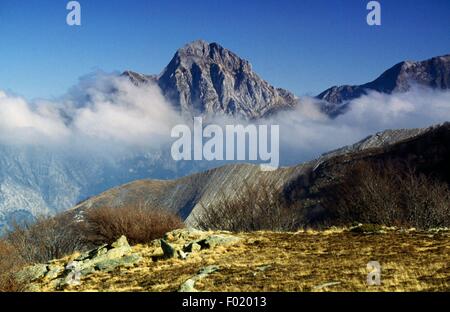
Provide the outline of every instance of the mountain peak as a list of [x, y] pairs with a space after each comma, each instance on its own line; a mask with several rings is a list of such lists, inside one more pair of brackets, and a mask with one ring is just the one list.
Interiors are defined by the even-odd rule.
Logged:
[[200, 39], [189, 43], [183, 46], [182, 48], [178, 49], [177, 53], [183, 55], [199, 55], [199, 56], [203, 55], [205, 51], [209, 49], [210, 44], [207, 41]]
[[209, 43], [203, 40], [196, 40], [178, 49], [166, 68], [157, 76], [145, 75], [130, 71], [125, 71], [122, 75], [129, 78], [136, 85], [152, 82], [157, 83], [166, 98], [181, 112], [186, 115], [230, 115], [242, 117], [248, 119], [254, 119], [266, 116], [277, 111], [294, 107], [297, 103], [295, 96], [289, 91], [272, 86], [253, 72], [251, 64], [246, 60], [241, 58], [236, 54], [217, 43]]
[[191, 115], [195, 114], [212, 115], [220, 114], [229, 115], [237, 115], [248, 119], [258, 118], [278, 110], [294, 106], [297, 101], [292, 93], [285, 90], [274, 88], [252, 71], [251, 63], [215, 42], [209, 43], [203, 40], [196, 40], [186, 45], [178, 50], [168, 65], [158, 77], [158, 84], [166, 97], [182, 112]]
[[317, 96], [319, 98], [328, 102], [327, 110], [333, 110], [338, 114], [349, 101], [366, 94], [369, 90], [384, 93], [404, 92], [409, 90], [413, 84], [444, 90], [450, 88], [450, 55], [448, 55], [439, 56], [423, 61], [403, 61], [395, 65], [384, 72], [376, 79], [368, 83], [360, 85], [346, 85], [338, 87], [336, 86], [328, 89]]
[[194, 63], [200, 66], [202, 66], [215, 63], [224, 65], [232, 70], [239, 70], [235, 67], [243, 67], [241, 68], [249, 73], [252, 69], [250, 64], [248, 61], [241, 58], [236, 54], [225, 48], [216, 42], [210, 43], [203, 40], [197, 40], [187, 44], [178, 50], [166, 69], [171, 69], [174, 65], [178, 66], [181, 64], [187, 67], [191, 67]]

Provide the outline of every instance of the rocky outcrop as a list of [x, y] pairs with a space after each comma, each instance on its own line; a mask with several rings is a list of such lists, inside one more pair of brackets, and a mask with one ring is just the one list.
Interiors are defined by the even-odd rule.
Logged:
[[261, 78], [253, 71], [250, 63], [216, 43], [208, 43], [202, 40], [198, 40], [191, 43], [178, 50], [168, 65], [159, 76], [149, 76], [127, 71], [123, 75], [128, 77], [133, 83], [138, 84], [154, 82], [158, 84], [164, 94], [181, 113], [189, 115], [227, 115], [238, 116], [251, 119], [262, 117], [280, 110], [295, 107], [297, 100], [294, 95], [287, 90], [275, 88]]
[[[28, 285], [27, 291], [43, 291], [42, 286], [56, 290], [74, 290], [78, 286], [97, 273], [113, 273], [120, 268], [133, 270], [136, 266], [173, 259], [190, 260], [192, 254], [199, 254], [207, 249], [214, 254], [214, 249], [220, 246], [230, 246], [241, 242], [242, 238], [225, 231], [207, 232], [190, 228], [174, 230], [165, 234], [163, 239], [151, 241], [147, 247], [135, 246], [139, 253], [133, 251], [124, 235], [112, 244], [105, 244], [80, 254], [75, 254], [62, 259], [55, 259], [43, 264], [36, 264], [24, 268], [15, 275], [18, 281]], [[216, 270], [211, 267], [207, 267], [189, 281], [186, 282], [186, 287], [181, 287], [185, 290], [190, 284], [193, 288], [196, 281]], [[153, 253], [141, 254], [145, 249], [151, 249]]]
[[[109, 272], [119, 267], [128, 267], [133, 266], [140, 261], [141, 258], [139, 254], [133, 252], [127, 241], [126, 237], [124, 235], [112, 244], [105, 244], [94, 249], [83, 253], [72, 260], [67, 262], [54, 260], [46, 264], [38, 264], [24, 268], [17, 275], [18, 280], [26, 283], [35, 282], [43, 279], [53, 284], [58, 289], [63, 289], [66, 287], [80, 285], [82, 277], [97, 271]], [[30, 290], [33, 290], [33, 285], [31, 284]]]

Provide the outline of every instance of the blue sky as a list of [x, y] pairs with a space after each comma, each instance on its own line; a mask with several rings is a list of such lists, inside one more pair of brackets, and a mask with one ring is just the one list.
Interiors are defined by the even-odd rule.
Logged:
[[280, 0], [276, 1], [254, 0], [213, 0], [195, 1], [167, 0], [79, 0], [82, 7], [82, 27], [69, 27], [66, 23], [66, 0], [0, 0], [0, 88], [30, 98], [50, 98], [62, 95], [84, 75], [99, 70], [110, 72], [128, 69], [150, 74], [159, 73], [170, 60], [177, 48], [196, 39], [218, 42], [250, 61], [258, 74], [276, 86], [287, 88], [298, 95], [314, 95], [333, 85], [362, 83], [373, 79], [385, 69], [404, 59], [419, 60], [450, 53], [450, 0], [382, 0], [382, 26], [370, 28], [366, 23], [366, 0]]

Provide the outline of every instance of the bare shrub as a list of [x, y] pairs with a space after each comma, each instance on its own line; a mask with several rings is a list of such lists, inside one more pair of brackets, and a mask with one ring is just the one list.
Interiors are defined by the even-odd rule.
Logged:
[[6, 236], [6, 240], [13, 246], [20, 257], [27, 263], [43, 263], [53, 259], [61, 258], [76, 251], [83, 249], [84, 245], [81, 230], [76, 222], [68, 215], [63, 214], [53, 217], [39, 217], [33, 224], [26, 224], [22, 226], [16, 225], [12, 231]]
[[147, 243], [155, 239], [160, 238], [166, 233], [172, 230], [183, 227], [184, 225], [180, 217], [175, 214], [168, 212], [136, 206], [123, 206], [118, 208], [102, 207], [88, 210], [85, 214], [85, 235], [87, 240], [95, 244], [104, 243], [111, 243], [118, 239], [120, 236], [125, 235], [131, 244], [143, 243]]
[[214, 203], [207, 205], [200, 202], [200, 209], [195, 213], [194, 222], [200, 229], [209, 230], [226, 230], [234, 232], [246, 232], [262, 230], [285, 231], [297, 230], [302, 224], [300, 216], [300, 205], [289, 204], [284, 200], [279, 191], [265, 180], [260, 180], [257, 184], [251, 184], [245, 181], [242, 188], [237, 189], [228, 196], [223, 192], [218, 195], [218, 199]]
[[14, 275], [25, 265], [25, 261], [21, 258], [14, 247], [5, 240], [0, 240], [0, 292], [16, 292], [25, 290], [25, 285], [17, 280]]
[[447, 184], [418, 173], [407, 165], [391, 161], [387, 162], [372, 163], [360, 161], [346, 169], [343, 176], [327, 195], [324, 204], [326, 210], [327, 218], [337, 225], [343, 225], [358, 222], [374, 224], [415, 227], [425, 229], [433, 227], [450, 226], [450, 192]]

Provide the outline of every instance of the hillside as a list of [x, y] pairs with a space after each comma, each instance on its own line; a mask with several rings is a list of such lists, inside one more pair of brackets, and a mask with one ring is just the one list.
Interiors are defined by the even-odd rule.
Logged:
[[[203, 241], [202, 246], [184, 254], [185, 259], [178, 257], [165, 257], [159, 240], [143, 245], [137, 245], [130, 248], [122, 237], [121, 242], [108, 252], [112, 255], [115, 250], [115, 258], [100, 262], [93, 258], [73, 263], [73, 259], [87, 259], [77, 254], [61, 259], [53, 260], [49, 264], [37, 266], [31, 271], [34, 281], [28, 288], [35, 291], [239, 291], [450, 291], [450, 231], [418, 232], [413, 230], [403, 231], [387, 228], [375, 233], [359, 233], [354, 229], [332, 229], [320, 232], [312, 231], [301, 231], [293, 233], [262, 232], [234, 234], [225, 232], [201, 232], [194, 230], [176, 230], [165, 235], [165, 241], [174, 248], [188, 246], [193, 242]], [[371, 261], [378, 261], [381, 266], [381, 285], [368, 286], [366, 281], [369, 271], [366, 264]], [[67, 276], [71, 269], [63, 269], [69, 265], [73, 267], [86, 261], [97, 262], [95, 268], [83, 270], [76, 282], [68, 282]]]
[[246, 183], [257, 185], [265, 181], [286, 198], [290, 201], [300, 201], [304, 203], [303, 214], [312, 226], [316, 221], [327, 217], [326, 213], [321, 208], [321, 201], [327, 192], [341, 176], [346, 169], [359, 160], [376, 161], [384, 161], [395, 160], [406, 162], [420, 172], [450, 182], [450, 168], [448, 162], [450, 158], [450, 124], [447, 123], [426, 129], [391, 131], [376, 135], [349, 147], [329, 153], [316, 160], [292, 167], [282, 168], [272, 172], [265, 172], [260, 170], [259, 166], [245, 164], [224, 166], [175, 180], [142, 180], [130, 183], [117, 187], [85, 201], [71, 210], [72, 213], [79, 213], [86, 209], [105, 206], [114, 207], [120, 207], [126, 205], [138, 205], [161, 208], [178, 214], [191, 226], [195, 226], [195, 216], [199, 214], [201, 205], [207, 206], [219, 199], [220, 195], [233, 196], [241, 191]]

